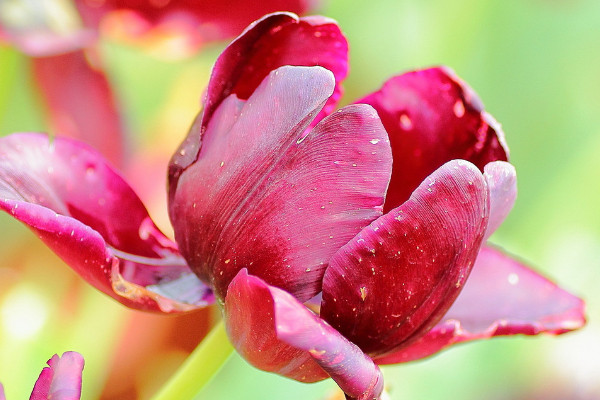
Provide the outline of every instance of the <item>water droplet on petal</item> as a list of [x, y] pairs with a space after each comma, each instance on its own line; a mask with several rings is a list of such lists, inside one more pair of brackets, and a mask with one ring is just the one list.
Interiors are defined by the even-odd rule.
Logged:
[[454, 114], [459, 118], [463, 117], [465, 113], [465, 107], [463, 102], [460, 99], [456, 101], [453, 108]]
[[408, 115], [403, 113], [400, 117], [399, 119], [400, 125], [404, 130], [411, 130], [413, 126], [412, 121]]

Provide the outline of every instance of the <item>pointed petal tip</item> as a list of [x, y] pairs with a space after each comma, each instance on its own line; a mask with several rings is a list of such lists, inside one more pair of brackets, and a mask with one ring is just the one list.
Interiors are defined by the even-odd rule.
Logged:
[[475, 266], [463, 291], [441, 322], [416, 343], [395, 353], [375, 360], [379, 365], [406, 362], [427, 357], [455, 344], [476, 340], [487, 339], [498, 336], [517, 335], [536, 335], [540, 334], [559, 335], [579, 329], [584, 326], [586, 322], [584, 301], [561, 288], [533, 270], [495, 249], [490, 247], [484, 247], [481, 251]]
[[30, 400], [45, 400], [53, 398], [65, 400], [79, 400], [81, 395], [82, 381], [82, 373], [84, 366], [84, 360], [82, 355], [73, 351], [69, 351], [60, 356], [56, 354], [47, 362], [48, 366], [44, 368], [35, 384]]
[[484, 168], [484, 174], [488, 187], [490, 195], [490, 216], [488, 226], [486, 230], [485, 239], [489, 238], [505, 219], [513, 208], [517, 195], [517, 179], [515, 167], [506, 161], [495, 161], [487, 164]]

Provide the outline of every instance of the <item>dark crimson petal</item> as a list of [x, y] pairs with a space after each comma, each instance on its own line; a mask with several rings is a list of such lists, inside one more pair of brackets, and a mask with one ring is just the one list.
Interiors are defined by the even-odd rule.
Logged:
[[517, 184], [515, 168], [511, 164], [501, 161], [497, 161], [487, 164], [484, 168], [484, 173], [490, 194], [490, 215], [485, 237], [487, 239], [502, 223], [513, 207], [517, 194]]
[[163, 235], [153, 223], [140, 200], [122, 178], [108, 166], [102, 156], [82, 143], [70, 139], [58, 138], [51, 140], [43, 134], [14, 134], [0, 139], [0, 208], [28, 226], [69, 265], [93, 286], [128, 306], [135, 308], [168, 312], [185, 311], [203, 306], [213, 301], [212, 292], [196, 278], [179, 254], [175, 244]]
[[396, 353], [376, 360], [378, 364], [390, 364], [404, 362], [427, 357], [452, 345], [458, 343], [497, 336], [518, 334], [533, 335], [544, 333], [556, 335], [568, 332], [582, 327], [585, 322], [583, 301], [564, 290], [526, 266], [495, 249], [485, 246], [481, 251], [471, 274], [463, 291], [440, 323], [416, 343]]
[[406, 73], [388, 80], [382, 88], [357, 102], [370, 104], [377, 110], [390, 137], [394, 161], [392, 178], [386, 199], [385, 211], [391, 210], [406, 201], [412, 192], [427, 176], [444, 163], [453, 159], [465, 159], [475, 164], [482, 172], [484, 166], [491, 161], [507, 160], [508, 152], [503, 133], [499, 125], [490, 115], [483, 111], [483, 105], [475, 93], [448, 68], [440, 67]]
[[246, 102], [230, 96], [214, 114], [204, 136], [204, 143], [197, 161], [184, 172], [169, 205], [170, 216], [181, 251], [189, 264], [200, 277], [214, 287], [218, 296], [224, 297], [229, 283], [241, 268], [245, 268], [270, 284], [285, 289], [304, 301], [320, 292], [322, 275], [331, 255], [370, 222], [380, 216], [391, 167], [391, 153], [386, 133], [375, 111], [367, 105], [353, 105], [332, 114], [307, 133], [306, 128], [332, 93], [335, 83], [332, 73], [320, 67], [296, 67], [286, 66], [273, 71]]
[[91, 65], [90, 58], [94, 56], [91, 50], [85, 51], [81, 50], [64, 54], [32, 59], [34, 76], [40, 88], [40, 93], [48, 110], [51, 123], [55, 132], [61, 136], [67, 136], [81, 140], [96, 148], [115, 165], [120, 165], [122, 161], [124, 140], [120, 118], [110, 86], [103, 72], [99, 67]]
[[323, 301], [320, 315], [346, 337], [368, 354], [381, 355], [408, 345], [433, 327], [450, 307], [467, 279], [480, 247], [488, 221], [489, 207], [488, 190], [483, 176], [475, 166], [463, 160], [454, 160], [444, 165], [423, 181], [407, 202], [378, 219], [364, 229], [332, 257], [323, 281]]
[[74, 352], [66, 352], [60, 357], [55, 354], [47, 363], [50, 367], [45, 367], [40, 374], [38, 379], [35, 384], [30, 400], [46, 400], [50, 399], [71, 400], [79, 400], [81, 395], [82, 377], [82, 373], [84, 366], [84, 360], [80, 353]]
[[175, 187], [178, 178], [182, 171], [196, 160], [201, 146], [203, 133], [222, 101], [232, 94], [243, 100], [248, 99], [267, 75], [279, 67], [286, 65], [309, 66], [322, 66], [334, 73], [336, 85], [333, 94], [313, 124], [332, 111], [337, 103], [342, 91], [340, 82], [345, 78], [348, 68], [347, 64], [348, 44], [335, 21], [324, 17], [317, 16], [298, 19], [296, 15], [289, 13], [275, 13], [255, 22], [239, 37], [226, 48], [215, 63], [206, 94], [204, 111], [198, 116], [198, 120], [171, 160], [169, 175], [171, 189]]
[[268, 285], [262, 279], [249, 275], [244, 268], [237, 275], [231, 283], [225, 302], [225, 320], [229, 336], [234, 346], [246, 360], [258, 368], [283, 375], [304, 382], [314, 382], [331, 376], [348, 396], [358, 399], [378, 399], [383, 389], [383, 378], [379, 369], [361, 350], [285, 291]]

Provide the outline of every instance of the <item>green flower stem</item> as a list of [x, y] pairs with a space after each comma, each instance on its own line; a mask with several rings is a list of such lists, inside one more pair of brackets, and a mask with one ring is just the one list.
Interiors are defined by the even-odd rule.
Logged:
[[161, 389], [152, 400], [189, 400], [194, 399], [201, 390], [221, 368], [233, 352], [233, 348], [227, 337], [222, 319], [189, 356], [179, 369]]

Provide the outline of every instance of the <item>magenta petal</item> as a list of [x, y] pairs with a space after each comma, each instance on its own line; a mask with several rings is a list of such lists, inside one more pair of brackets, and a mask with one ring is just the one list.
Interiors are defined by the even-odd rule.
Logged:
[[474, 163], [481, 171], [488, 162], [499, 160], [507, 160], [508, 152], [500, 126], [490, 115], [483, 111], [483, 107], [477, 95], [448, 68], [433, 68], [406, 73], [388, 80], [382, 88], [357, 102], [370, 104], [377, 110], [390, 137], [394, 161], [392, 177], [386, 200], [385, 211], [401, 205], [427, 176], [444, 163], [453, 159], [464, 159]]
[[88, 282], [100, 290], [130, 307], [168, 312], [184, 311], [203, 306], [213, 301], [212, 292], [195, 277], [179, 254], [175, 244], [161, 233], [151, 220], [141, 201], [117, 173], [108, 166], [102, 156], [82, 143], [62, 138], [51, 139], [41, 134], [14, 134], [0, 139], [0, 208], [28, 226], [55, 252]]
[[66, 352], [60, 357], [55, 354], [48, 362], [49, 367], [43, 369], [34, 387], [30, 400], [46, 400], [50, 399], [71, 400], [79, 400], [81, 395], [82, 377], [82, 371], [84, 367], [84, 360], [80, 353], [74, 352]]
[[124, 140], [120, 117], [108, 82], [102, 70], [90, 64], [91, 50], [85, 51], [78, 51], [49, 57], [33, 58], [33, 72], [40, 89], [41, 94], [49, 113], [51, 123], [56, 134], [62, 136], [67, 136], [81, 140], [96, 148], [115, 165], [120, 165], [122, 161]]
[[254, 23], [239, 37], [226, 48], [215, 63], [206, 94], [204, 111], [199, 117], [196, 128], [192, 129], [171, 160], [169, 176], [170, 188], [174, 186], [181, 172], [197, 158], [203, 140], [202, 134], [222, 101], [232, 94], [243, 100], [248, 99], [267, 75], [281, 66], [287, 65], [308, 66], [321, 66], [332, 72], [335, 78], [335, 87], [333, 93], [316, 119], [315, 123], [334, 109], [341, 94], [341, 82], [347, 74], [347, 63], [348, 43], [334, 20], [317, 16], [298, 19], [296, 15], [289, 13], [277, 13], [269, 15]]
[[261, 369], [281, 374], [300, 381], [313, 382], [331, 376], [348, 396], [358, 399], [378, 399], [383, 387], [383, 378], [379, 369], [361, 350], [285, 291], [268, 285], [259, 278], [248, 275], [245, 269], [240, 271], [231, 283], [225, 302], [225, 317], [229, 336], [237, 350], [252, 364]]
[[445, 164], [426, 179], [404, 204], [373, 222], [334, 255], [324, 277], [321, 316], [346, 337], [368, 354], [380, 355], [408, 345], [433, 327], [446, 312], [464, 285], [479, 250], [488, 221], [488, 190], [483, 176], [475, 166], [465, 161], [457, 160]]
[[320, 67], [294, 67], [286, 66], [273, 71], [246, 103], [230, 96], [216, 112], [204, 135], [204, 142], [198, 160], [184, 172], [170, 202], [170, 214], [181, 251], [194, 271], [214, 288], [220, 297], [224, 297], [229, 283], [242, 267], [272, 285], [285, 289], [304, 302], [320, 291], [323, 272], [331, 255], [365, 226], [380, 215], [391, 168], [391, 154], [386, 133], [373, 109], [365, 105], [349, 106], [329, 116], [307, 133], [306, 128], [332, 92], [335, 84], [332, 73]]
[[499, 227], [510, 212], [516, 199], [517, 193], [517, 182], [515, 169], [511, 164], [501, 161], [488, 163], [484, 168], [484, 173], [488, 186], [490, 194], [490, 216], [488, 225], [485, 236], [486, 239]]
[[454, 344], [469, 341], [497, 336], [518, 334], [533, 335], [542, 333], [561, 334], [582, 327], [585, 322], [583, 301], [562, 289], [533, 270], [495, 249], [484, 247], [481, 251], [471, 274], [464, 289], [456, 301], [438, 325], [413, 345], [396, 353], [377, 360], [377, 364], [389, 364], [409, 361], [426, 357]]

